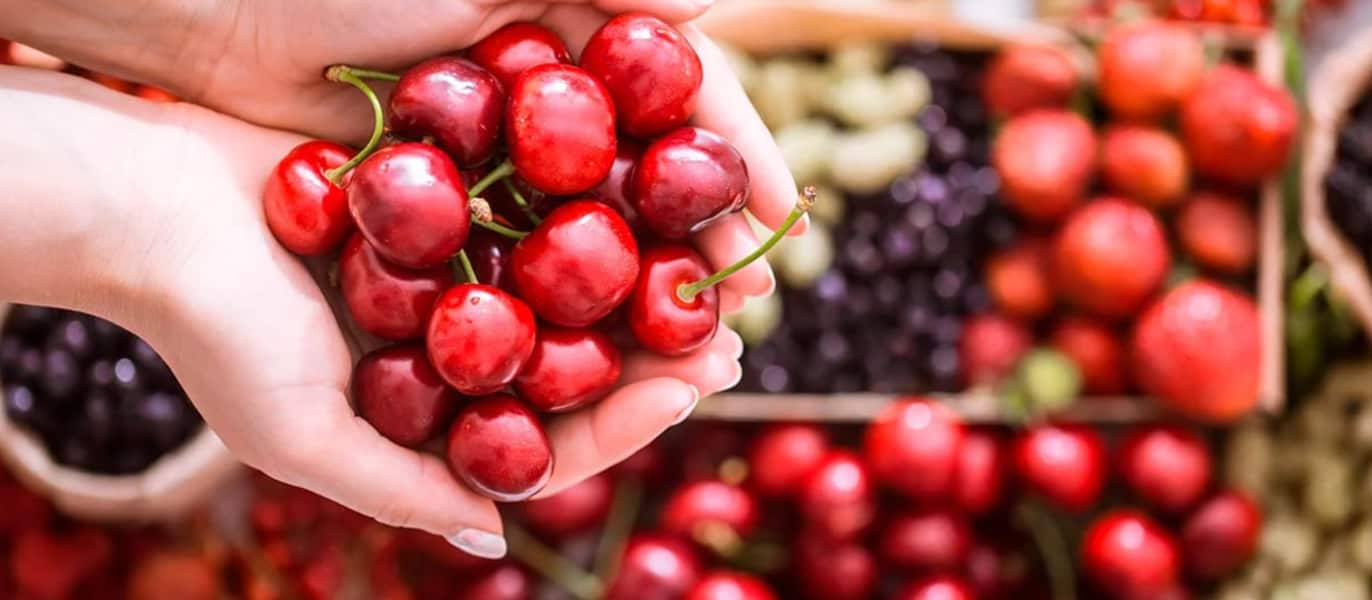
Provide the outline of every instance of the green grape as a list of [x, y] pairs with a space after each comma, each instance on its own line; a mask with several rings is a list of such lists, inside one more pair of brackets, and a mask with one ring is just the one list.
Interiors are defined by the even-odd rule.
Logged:
[[1344, 419], [1337, 402], [1330, 399], [1303, 403], [1295, 418], [1295, 422], [1301, 436], [1308, 440], [1315, 441], [1322, 444], [1335, 445], [1341, 442]]
[[1345, 550], [1351, 563], [1365, 573], [1372, 573], [1372, 524], [1365, 518], [1355, 528], [1346, 535], [1344, 542]]
[[872, 127], [884, 124], [893, 120], [890, 100], [888, 99], [886, 82], [880, 74], [865, 73], [848, 73], [834, 76], [829, 83], [823, 105], [826, 112], [844, 124], [854, 127]]
[[891, 118], [896, 119], [902, 119], [913, 118], [930, 102], [931, 96], [930, 84], [926, 76], [919, 70], [908, 67], [898, 67], [887, 74], [885, 83], [887, 88], [886, 93], [892, 113]]
[[806, 67], [799, 61], [784, 59], [776, 59], [762, 64], [758, 70], [751, 100], [766, 124], [773, 130], [777, 130], [806, 117], [809, 110], [804, 89], [806, 81], [805, 76]]
[[810, 286], [833, 264], [834, 252], [832, 237], [826, 226], [814, 221], [805, 235], [785, 238], [775, 249], [776, 257], [771, 261], [782, 282], [793, 288], [805, 288]]
[[1263, 600], [1263, 596], [1258, 588], [1241, 583], [1232, 582], [1228, 582], [1218, 590], [1214, 596], [1215, 600]]
[[1280, 573], [1291, 574], [1302, 572], [1312, 564], [1319, 544], [1318, 533], [1315, 527], [1289, 514], [1277, 513], [1264, 526], [1260, 540], [1259, 551], [1262, 556], [1271, 561]]
[[1305, 477], [1302, 500], [1306, 514], [1318, 524], [1326, 529], [1332, 530], [1342, 527], [1351, 517], [1355, 509], [1352, 466], [1333, 450], [1318, 449], [1309, 453], [1308, 472]]
[[852, 192], [866, 194], [874, 193], [884, 188], [898, 177], [914, 170], [923, 159], [927, 144], [924, 133], [911, 122], [899, 122], [864, 131], [840, 134], [834, 147], [833, 160], [830, 166], [830, 179], [841, 189]]
[[826, 185], [816, 185], [816, 201], [809, 214], [814, 222], [822, 223], [828, 225], [835, 225], [841, 222], [846, 211], [846, 200], [839, 192]]
[[747, 346], [754, 346], [765, 341], [781, 321], [783, 310], [780, 298], [775, 294], [747, 297], [741, 311], [724, 316], [725, 323], [739, 334]]
[[1223, 466], [1225, 479], [1231, 484], [1258, 497], [1264, 496], [1269, 487], [1273, 465], [1273, 448], [1272, 437], [1264, 423], [1259, 419], [1249, 419], [1231, 432], [1227, 439]]
[[790, 171], [799, 184], [806, 185], [825, 180], [828, 176], [829, 164], [836, 132], [832, 124], [821, 120], [807, 119], [794, 122], [776, 131], [774, 137]]
[[828, 63], [829, 69], [836, 74], [871, 73], [879, 73], [885, 69], [890, 60], [890, 52], [886, 45], [874, 42], [864, 41], [852, 41], [838, 44], [829, 52]]

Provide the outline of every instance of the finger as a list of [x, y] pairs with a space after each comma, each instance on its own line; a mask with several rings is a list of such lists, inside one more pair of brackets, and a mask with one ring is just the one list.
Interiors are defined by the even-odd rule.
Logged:
[[[720, 220], [695, 236], [694, 243], [716, 271], [730, 266], [758, 248], [759, 243], [744, 214], [736, 213]], [[775, 287], [775, 277], [765, 259], [758, 259], [721, 282], [719, 287], [729, 290], [740, 296], [757, 296], [769, 294]]]
[[732, 314], [742, 309], [746, 301], [746, 297], [737, 294], [726, 288], [719, 290], [720, 306], [721, 314]]
[[617, 14], [627, 12], [643, 12], [657, 17], [670, 23], [680, 23], [694, 19], [702, 15], [713, 4], [713, 0], [594, 0], [593, 4], [602, 11], [611, 14]]
[[627, 356], [622, 367], [621, 382], [628, 384], [663, 377], [671, 377], [694, 385], [704, 397], [733, 387], [741, 377], [741, 366], [738, 361], [743, 351], [743, 343], [737, 333], [722, 325], [713, 339], [704, 347], [689, 355], [681, 357], [666, 357], [647, 352], [636, 352]]

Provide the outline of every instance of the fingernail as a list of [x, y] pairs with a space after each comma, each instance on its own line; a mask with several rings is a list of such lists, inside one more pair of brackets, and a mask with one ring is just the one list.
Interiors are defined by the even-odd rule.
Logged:
[[690, 399], [686, 406], [676, 415], [673, 425], [679, 424], [685, 421], [692, 413], [698, 403], [700, 395], [698, 388], [690, 384], [686, 384], [690, 391]]
[[507, 544], [503, 537], [489, 532], [473, 529], [465, 529], [445, 538], [451, 545], [467, 553], [481, 558], [496, 559], [504, 557], [507, 551]]
[[743, 374], [742, 365], [735, 361], [734, 366], [734, 374], [731, 380], [721, 391], [726, 391], [732, 389], [740, 383]]

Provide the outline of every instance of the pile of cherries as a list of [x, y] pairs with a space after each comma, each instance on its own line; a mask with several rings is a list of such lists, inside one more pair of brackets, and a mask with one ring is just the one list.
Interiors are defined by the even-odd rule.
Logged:
[[[655, 17], [630, 12], [611, 19], [590, 38], [576, 66], [558, 36], [533, 22], [507, 25], [458, 56], [440, 56], [418, 64], [400, 76], [343, 66], [329, 68], [328, 79], [353, 84], [369, 97], [377, 118], [369, 144], [357, 154], [334, 142], [310, 141], [289, 152], [272, 174], [263, 196], [268, 226], [283, 245], [301, 256], [328, 255], [342, 245], [337, 278], [352, 321], [363, 331], [394, 344], [365, 355], [353, 372], [353, 396], [360, 414], [393, 442], [417, 447], [448, 427], [447, 457], [453, 471], [471, 487], [494, 499], [508, 502], [531, 497], [551, 475], [554, 455], [534, 410], [555, 413], [577, 410], [603, 398], [619, 381], [622, 354], [610, 330], [625, 329], [637, 348], [668, 356], [686, 355], [708, 343], [719, 326], [719, 297], [714, 285], [746, 264], [747, 260], [712, 275], [707, 261], [687, 241], [692, 234], [743, 208], [749, 196], [749, 176], [741, 154], [719, 135], [687, 124], [695, 108], [702, 79], [701, 60], [680, 32]], [[388, 116], [365, 79], [395, 79]], [[812, 203], [809, 196], [800, 200], [786, 223], [750, 260], [775, 243]], [[387, 124], [393, 142], [377, 149]]]

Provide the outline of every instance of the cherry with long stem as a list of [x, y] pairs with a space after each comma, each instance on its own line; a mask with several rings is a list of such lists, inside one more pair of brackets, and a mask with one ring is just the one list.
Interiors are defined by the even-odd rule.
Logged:
[[478, 196], [492, 185], [507, 178], [515, 172], [514, 164], [507, 159], [479, 180], [468, 189], [468, 195], [473, 198]]
[[536, 213], [514, 184], [508, 179], [504, 179], [502, 182], [514, 200], [521, 210], [530, 220], [535, 225], [541, 224], [542, 220], [540, 216]]
[[699, 281], [680, 285], [675, 293], [684, 302], [690, 303], [704, 290], [721, 282], [766, 254], [785, 237], [787, 233], [813, 206], [816, 200], [816, 189], [812, 186], [806, 186], [803, 191], [801, 197], [782, 225], [761, 245], [751, 253], [733, 264]]
[[357, 88], [366, 96], [373, 110], [374, 123], [373, 131], [366, 145], [350, 160], [337, 168], [326, 171], [325, 176], [334, 183], [341, 185], [343, 176], [373, 153], [377, 148], [384, 133], [385, 126], [384, 111], [378, 97], [368, 84], [364, 81], [364, 77], [361, 73], [375, 74], [375, 72], [360, 70], [344, 65], [333, 65], [327, 70], [325, 76], [328, 81], [347, 83]]
[[465, 279], [466, 283], [476, 284], [480, 283], [473, 266], [465, 250], [460, 250], [456, 257], [453, 266], [456, 279]]

